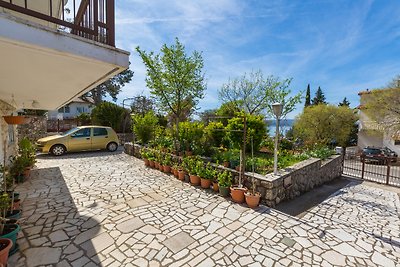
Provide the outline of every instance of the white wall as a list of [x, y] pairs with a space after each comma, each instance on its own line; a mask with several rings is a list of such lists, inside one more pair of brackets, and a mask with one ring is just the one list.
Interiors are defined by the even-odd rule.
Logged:
[[[0, 100], [0, 164], [4, 166], [4, 159], [6, 159], [6, 166], [9, 162], [9, 157], [15, 155], [17, 151], [18, 137], [15, 125], [10, 126], [8, 125], [2, 117], [6, 115], [11, 115], [11, 112], [15, 110], [12, 106], [8, 105], [5, 101]], [[9, 132], [10, 128], [14, 137], [14, 141], [12, 143], [9, 137]]]
[[[92, 104], [87, 103], [83, 103], [73, 102], [68, 105], [69, 107], [69, 113], [64, 112], [60, 114], [58, 110], [49, 111], [48, 116], [49, 119], [56, 119], [60, 118], [61, 115], [63, 119], [65, 119], [76, 118], [79, 114], [84, 113], [88, 113], [89, 115], [94, 107]], [[64, 107], [60, 108], [64, 110]]]

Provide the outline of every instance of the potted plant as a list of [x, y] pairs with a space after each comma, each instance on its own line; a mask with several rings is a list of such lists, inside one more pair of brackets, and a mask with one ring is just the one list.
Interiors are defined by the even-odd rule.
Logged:
[[200, 185], [200, 178], [198, 175], [201, 171], [201, 170], [203, 163], [203, 162], [199, 160], [195, 157], [190, 157], [188, 161], [188, 167], [190, 182], [193, 185]]
[[231, 196], [233, 201], [237, 203], [243, 203], [245, 200], [244, 192], [245, 193], [247, 192], [247, 188], [242, 186], [242, 174], [244, 173], [241, 168], [242, 168], [242, 151], [240, 151], [240, 161], [239, 176], [238, 185], [232, 186], [231, 187]]
[[215, 174], [213, 178], [212, 179], [212, 185], [213, 191], [217, 192], [219, 191], [218, 178], [217, 172], [215, 170]]
[[220, 195], [224, 197], [228, 197], [230, 192], [230, 187], [232, 184], [232, 176], [230, 172], [226, 171], [218, 173], [218, 179], [219, 191]]
[[146, 149], [142, 149], [141, 154], [142, 158], [144, 162], [145, 166], [148, 166], [146, 167], [150, 166], [150, 164], [149, 160], [150, 154], [149, 150]]
[[251, 192], [245, 192], [245, 198], [247, 205], [251, 208], [256, 208], [259, 204], [261, 195], [260, 193], [255, 191], [256, 189], [255, 176], [254, 178], [255, 168], [254, 152], [253, 145], [253, 137], [251, 140], [252, 158], [251, 157], [252, 174], [252, 188]]
[[174, 176], [177, 178], [179, 177], [179, 173], [180, 167], [178, 163], [174, 163], [172, 167], [171, 168], [172, 171]]
[[211, 185], [211, 180], [212, 182], [213, 177], [215, 177], [215, 171], [213, 167], [212, 167], [210, 163], [208, 163], [207, 166], [201, 168], [200, 179], [201, 177], [201, 187], [205, 189], [209, 189]]
[[229, 151], [224, 151], [221, 156], [223, 162], [223, 166], [226, 168], [229, 168], [230, 166], [230, 155]]
[[2, 217], [0, 219], [0, 238], [6, 238], [11, 240], [12, 241], [12, 245], [10, 249], [10, 254], [14, 253], [16, 251], [17, 247], [16, 243], [17, 235], [21, 227], [17, 224], [7, 224], [6, 213], [8, 209], [10, 206], [10, 201], [9, 196], [7, 193], [3, 193], [0, 197], [0, 208]]
[[10, 250], [13, 244], [12, 240], [11, 240], [7, 238], [0, 238], [0, 266], [7, 266], [8, 258]]
[[171, 169], [172, 159], [171, 155], [167, 154], [164, 155], [163, 164], [163, 172], [167, 173], [171, 173]]

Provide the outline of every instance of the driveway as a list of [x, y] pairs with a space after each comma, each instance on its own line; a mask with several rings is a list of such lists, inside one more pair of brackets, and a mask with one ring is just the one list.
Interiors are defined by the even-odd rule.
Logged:
[[326, 266], [338, 265], [399, 266], [400, 258], [400, 241], [399, 198], [397, 193], [360, 184], [351, 183], [317, 206], [300, 219], [263, 206], [255, 210], [236, 204], [215, 194], [210, 190], [204, 190], [179, 181], [173, 177], [144, 167], [141, 161], [122, 153], [97, 152], [73, 154], [57, 158], [46, 156], [40, 157], [30, 179], [18, 187], [23, 201], [22, 231], [19, 238], [20, 251], [11, 257], [9, 266], [37, 266], [42, 265], [65, 266], [265, 266], [311, 265]]

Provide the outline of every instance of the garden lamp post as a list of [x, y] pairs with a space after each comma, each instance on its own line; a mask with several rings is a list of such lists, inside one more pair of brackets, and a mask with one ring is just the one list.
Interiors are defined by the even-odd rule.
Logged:
[[274, 155], [274, 175], [277, 175], [278, 171], [278, 165], [277, 167], [278, 159], [278, 149], [279, 131], [279, 123], [283, 108], [283, 104], [279, 103], [273, 103], [272, 106], [273, 112], [276, 118], [276, 127], [275, 136]]

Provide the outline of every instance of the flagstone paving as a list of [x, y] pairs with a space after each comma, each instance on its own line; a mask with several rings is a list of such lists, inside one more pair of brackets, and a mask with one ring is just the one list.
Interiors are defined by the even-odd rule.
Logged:
[[22, 199], [23, 213], [21, 221], [22, 231], [17, 239], [21, 250], [10, 258], [9, 266], [220, 266], [400, 266], [400, 209], [399, 196], [393, 192], [354, 183], [350, 184], [307, 213], [301, 220], [263, 206], [255, 210], [234, 203], [212, 192], [181, 182], [173, 177], [145, 167], [141, 161], [122, 153], [97, 152], [73, 154], [57, 158], [49, 157], [40, 157], [30, 179], [18, 187]]

